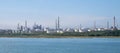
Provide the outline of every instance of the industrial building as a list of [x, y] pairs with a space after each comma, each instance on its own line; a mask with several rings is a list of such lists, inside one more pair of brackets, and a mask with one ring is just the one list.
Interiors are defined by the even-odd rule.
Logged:
[[120, 28], [116, 27], [116, 19], [114, 15], [113, 20], [113, 26], [109, 27], [109, 22], [107, 22], [106, 27], [107, 28], [97, 28], [96, 26], [96, 22], [94, 22], [94, 28], [81, 28], [83, 27], [77, 28], [64, 28], [66, 29], [61, 28], [60, 19], [59, 15], [58, 17], [55, 21], [55, 28], [51, 28], [47, 27], [46, 28], [39, 24], [34, 23], [34, 24], [31, 29], [30, 26], [29, 28], [27, 21], [25, 21], [24, 25], [20, 25], [20, 23], [18, 23], [17, 28], [17, 30], [8, 30], [0, 29], [0, 33], [6, 33], [4, 34], [15, 33], [30, 33], [28, 34], [33, 33], [49, 33], [47, 34], [54, 33], [59, 33], [72, 32], [81, 32], [79, 33], [83, 32], [87, 32], [98, 31], [103, 31], [110, 30], [112, 31], [116, 30], [120, 30]]

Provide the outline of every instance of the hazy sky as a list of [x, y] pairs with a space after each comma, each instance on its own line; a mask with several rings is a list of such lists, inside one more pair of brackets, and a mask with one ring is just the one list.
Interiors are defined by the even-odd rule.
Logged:
[[19, 24], [24, 25], [24, 21], [26, 20], [28, 21], [28, 25], [31, 26], [36, 22], [38, 24], [40, 24], [47, 27], [49, 26], [50, 27], [54, 27], [55, 25], [55, 21], [59, 15], [60, 19], [61, 27], [77, 27], [81, 24], [83, 25], [81, 26], [88, 27], [93, 27], [93, 22], [95, 22], [96, 20], [97, 26], [98, 27], [104, 27], [106, 26], [106, 22], [109, 21], [111, 26], [112, 24], [112, 20], [114, 16], [116, 16], [117, 22], [120, 27], [120, 20], [119, 22], [120, 18], [120, 0], [0, 0], [0, 28], [15, 28], [17, 25], [17, 23], [21, 23]]

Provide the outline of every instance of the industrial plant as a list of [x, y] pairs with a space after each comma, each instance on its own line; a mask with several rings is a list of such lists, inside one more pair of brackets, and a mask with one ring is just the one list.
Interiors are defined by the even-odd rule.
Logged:
[[[114, 15], [113, 20], [113, 26], [109, 26], [109, 22], [106, 23], [106, 28], [97, 28], [96, 26], [96, 22], [94, 22], [94, 28], [83, 28], [82, 29], [81, 24], [79, 28], [64, 28], [66, 29], [61, 28], [60, 19], [59, 15], [58, 17], [55, 21], [55, 27], [53, 28], [48, 27], [44, 27], [41, 25], [34, 23], [33, 27], [31, 28], [26, 24], [28, 24], [26, 19], [26, 21], [25, 21], [24, 25], [20, 25], [20, 23], [17, 24], [16, 29], [18, 30], [7, 29], [9, 30], [0, 29], [0, 34], [3, 35], [8, 35], [17, 34], [21, 35], [25, 34], [23, 35], [28, 34], [30, 35], [31, 34], [35, 35], [34, 34], [42, 35], [47, 34], [63, 34], [63, 35], [67, 33], [69, 33], [67, 34], [74, 33], [72, 34], [77, 33], [79, 35], [89, 34], [94, 35], [94, 31], [96, 34], [96, 31], [99, 36], [101, 32], [102, 33], [107, 31], [109, 35], [111, 33], [113, 32], [111, 31], [119, 31], [120, 29], [120, 28], [116, 27], [116, 19]], [[116, 33], [120, 35], [120, 33], [118, 32]], [[104, 35], [103, 33], [102, 35]]]

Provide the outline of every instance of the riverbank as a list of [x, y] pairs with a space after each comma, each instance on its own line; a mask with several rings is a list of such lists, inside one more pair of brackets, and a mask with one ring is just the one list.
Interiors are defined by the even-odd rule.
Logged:
[[0, 37], [2, 37], [15, 38], [13, 37], [18, 38], [120, 38], [120, 30], [116, 30], [118, 31], [100, 31], [86, 32], [81, 32], [83, 33], [75, 32], [67, 32], [60, 34], [62, 33], [49, 33], [51, 34], [43, 33], [21, 33], [23, 34], [19, 33], [5, 34], [0, 34]]
[[36, 36], [32, 35], [34, 36], [0, 36], [0, 38], [120, 38], [120, 36], [49, 36], [47, 35], [48, 36], [41, 35], [43, 36], [39, 35], [41, 36]]

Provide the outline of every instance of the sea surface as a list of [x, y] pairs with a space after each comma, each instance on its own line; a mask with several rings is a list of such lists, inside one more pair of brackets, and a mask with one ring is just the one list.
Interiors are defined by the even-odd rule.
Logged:
[[120, 53], [120, 38], [0, 38], [0, 53]]

